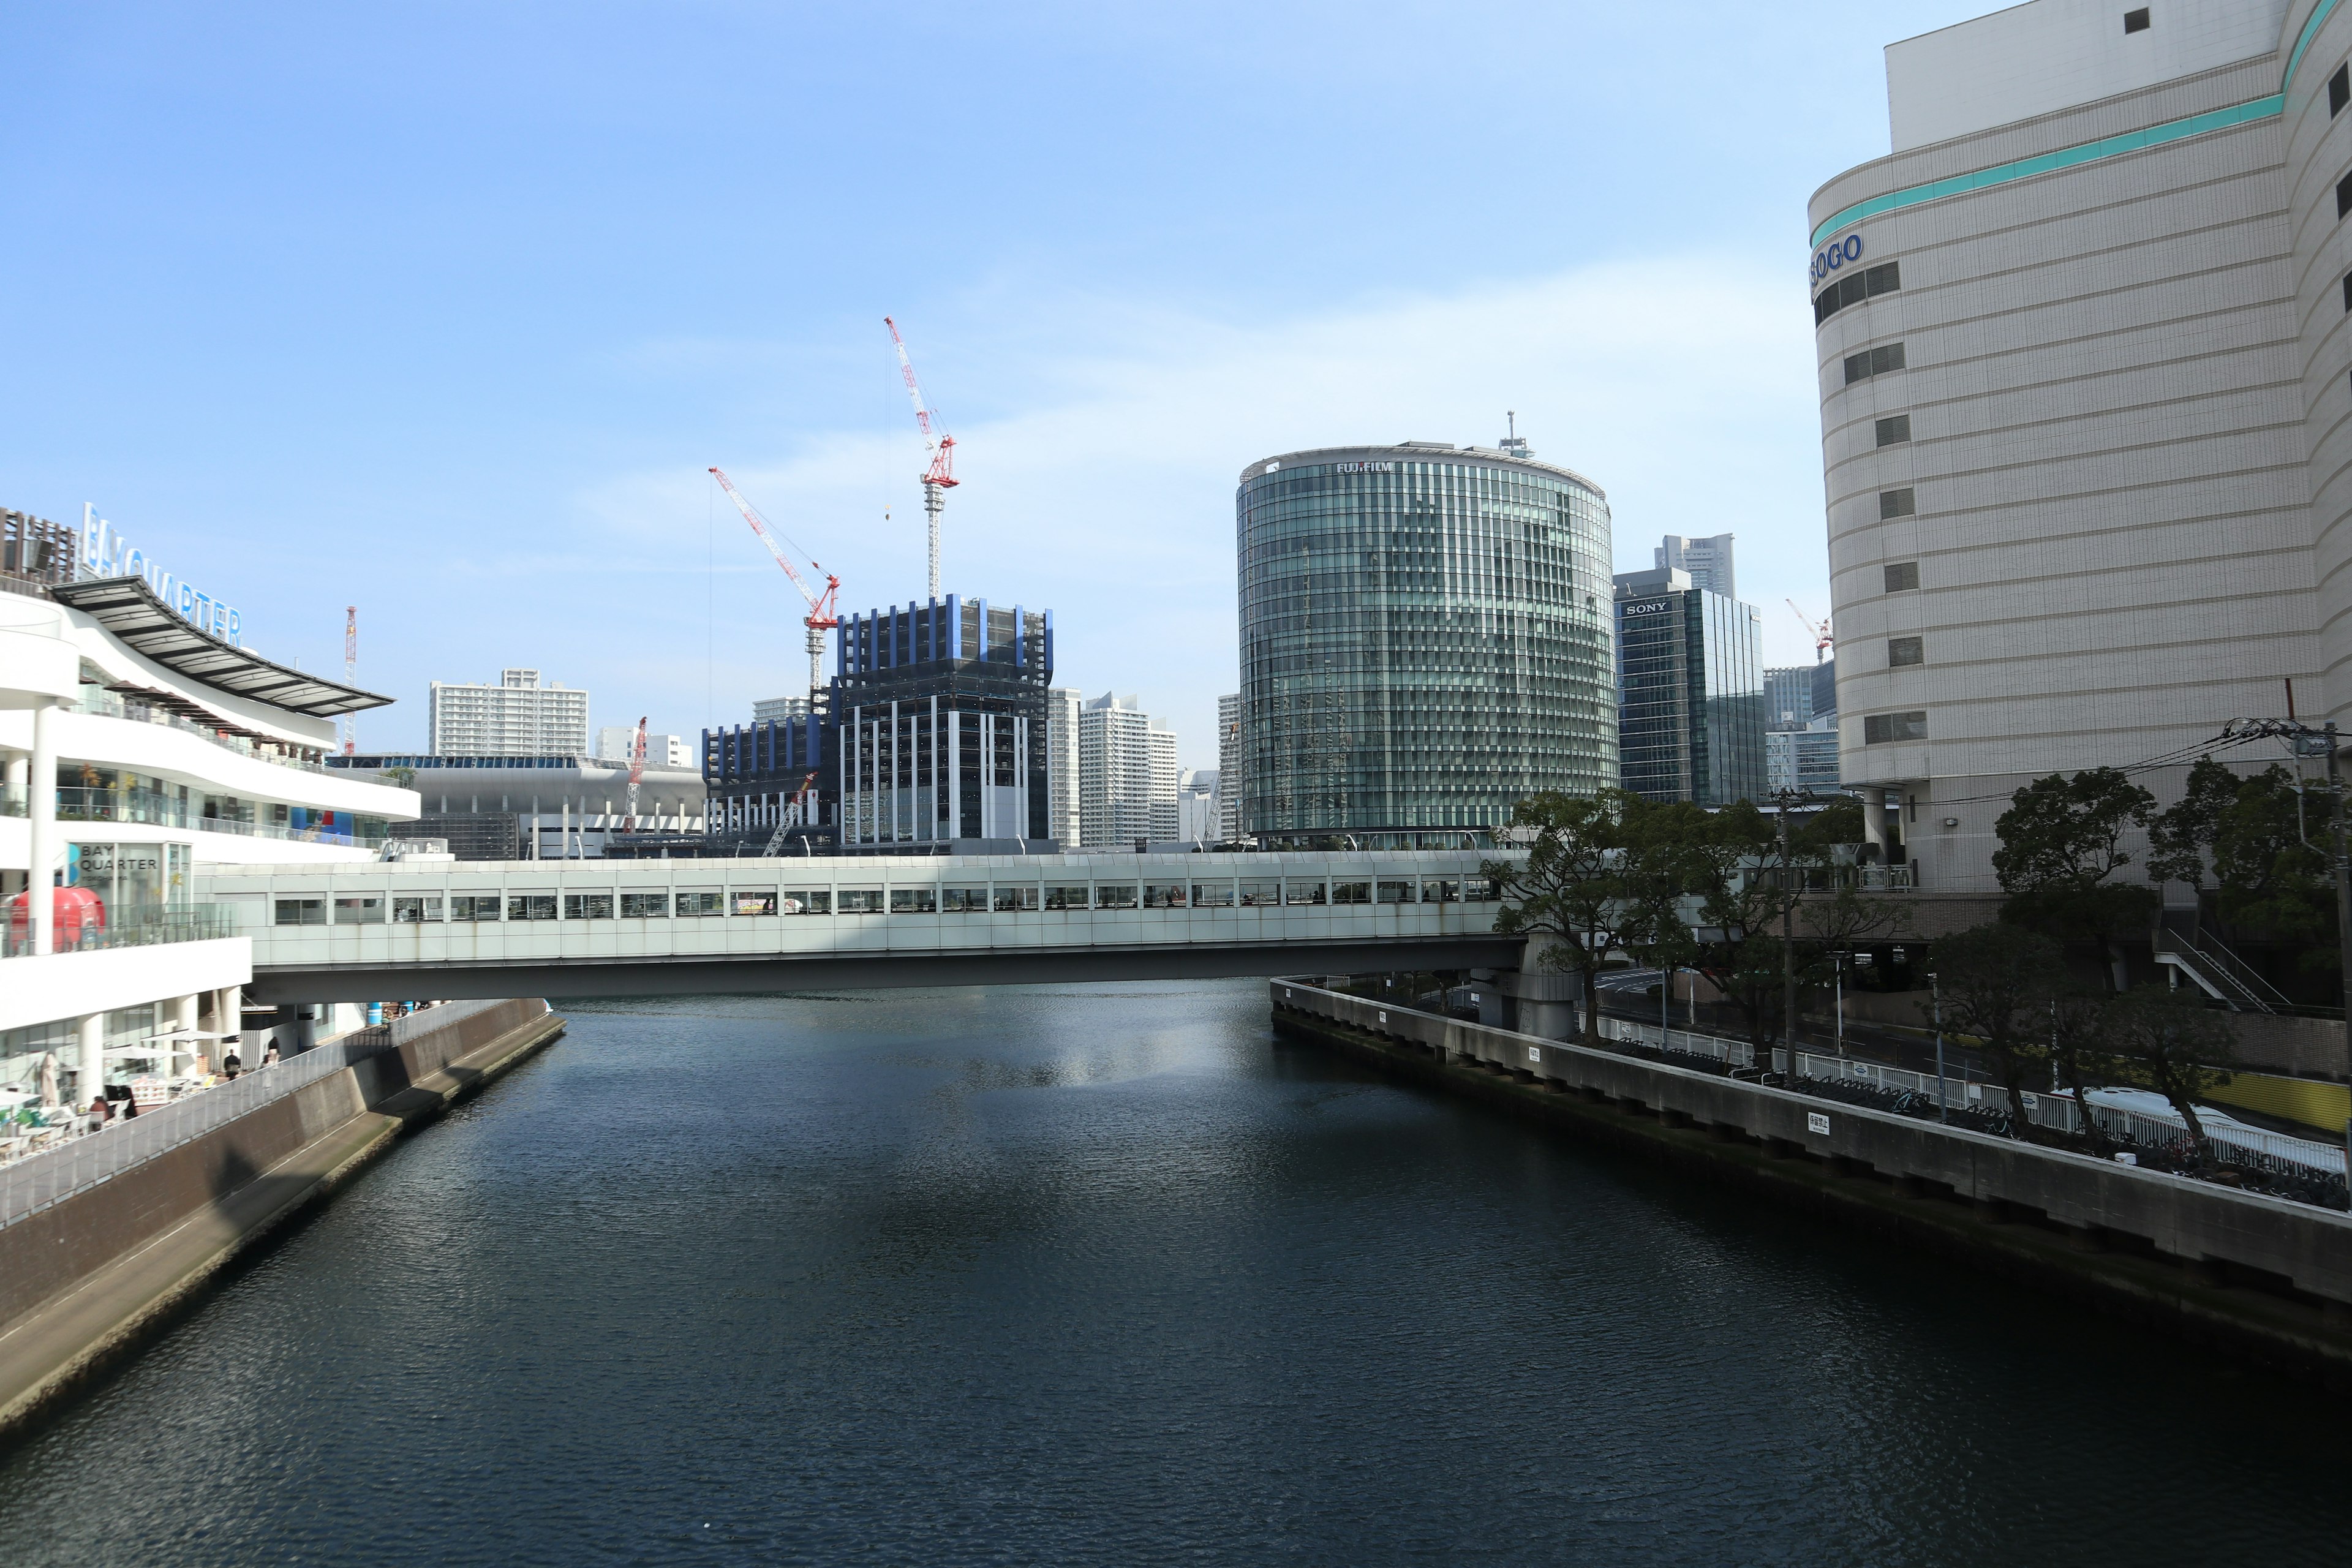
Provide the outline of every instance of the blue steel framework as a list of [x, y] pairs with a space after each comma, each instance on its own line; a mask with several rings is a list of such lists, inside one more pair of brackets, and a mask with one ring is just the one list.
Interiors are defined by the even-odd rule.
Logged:
[[1765, 703], [1760, 662], [1760, 629], [1751, 606], [1696, 588], [1656, 592], [1622, 591], [1617, 600], [1620, 748], [1624, 788], [1650, 799], [1722, 806], [1740, 799], [1761, 800], [1766, 793]]
[[944, 846], [955, 840], [1047, 837], [1045, 692], [1054, 673], [1052, 614], [952, 595], [844, 617], [836, 632], [836, 669], [819, 713], [704, 732], [704, 770], [715, 831], [773, 829], [804, 779], [814, 772], [819, 803], [811, 837], [840, 846]]
[[1246, 831], [1276, 842], [1489, 828], [1504, 824], [1517, 801], [1543, 788], [1589, 794], [1617, 780], [1617, 739], [1609, 641], [1610, 520], [1604, 493], [1574, 472], [1506, 455], [1423, 447], [1320, 449], [1269, 459], [1244, 470], [1237, 495]]

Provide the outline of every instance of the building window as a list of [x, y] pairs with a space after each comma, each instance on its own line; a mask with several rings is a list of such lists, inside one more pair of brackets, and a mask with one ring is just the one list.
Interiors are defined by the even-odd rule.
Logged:
[[667, 893], [624, 892], [620, 895], [622, 915], [626, 918], [669, 918], [669, 899]]
[[890, 910], [893, 914], [937, 913], [937, 889], [932, 887], [895, 887], [890, 889]]
[[1875, 444], [1880, 447], [1911, 441], [1912, 437], [1910, 416], [1905, 414], [1877, 419], [1875, 423]]
[[2340, 65], [2328, 79], [2327, 87], [2329, 109], [2331, 118], [2342, 111], [2352, 100], [2352, 65]]
[[393, 901], [393, 923], [440, 923], [443, 919], [443, 898], [437, 894], [414, 897], [397, 897]]
[[1916, 490], [1910, 487], [1881, 492], [1879, 497], [1880, 519], [1887, 520], [1916, 514]]
[[1891, 593], [1916, 590], [1920, 584], [1918, 563], [1915, 562], [1885, 564], [1885, 592]]
[[300, 925], [323, 925], [327, 923], [325, 900], [320, 899], [279, 899], [275, 901], [275, 924], [279, 926]]
[[2336, 189], [2336, 214], [2339, 219], [2352, 213], [2352, 174], [2348, 174], [2337, 183]]
[[340, 897], [334, 900], [333, 922], [338, 925], [383, 923], [384, 907], [382, 899], [359, 897]]
[[2151, 25], [2150, 11], [2147, 6], [2126, 11], [2124, 17], [2124, 32], [2127, 35], [2148, 30]]
[[1915, 711], [1869, 715], [1864, 720], [1864, 744], [1874, 744], [1927, 740], [1927, 716], [1923, 710]]
[[1916, 637], [1906, 637], [1888, 639], [1888, 662], [1891, 667], [1921, 665], [1924, 661], [1923, 638]]
[[496, 894], [457, 894], [450, 897], [450, 918], [452, 921], [463, 922], [498, 921], [501, 917], [501, 898]]
[[1898, 342], [1875, 348], [1845, 357], [1843, 363], [1845, 383], [1851, 384], [1860, 380], [1906, 368], [1905, 344]]
[[720, 911], [720, 894], [714, 890], [681, 891], [676, 895], [675, 907], [677, 916], [682, 918], [693, 918], [719, 915]]
[[551, 894], [509, 894], [507, 901], [507, 921], [552, 921], [556, 918], [556, 895]]
[[1898, 261], [1888, 261], [1841, 278], [1813, 298], [1817, 326], [1847, 306], [1901, 288]]
[[567, 921], [613, 919], [613, 896], [609, 893], [591, 893], [582, 894], [565, 893], [563, 897], [564, 907], [563, 917]]
[[735, 916], [758, 917], [772, 917], [777, 913], [777, 895], [774, 889], [731, 889], [729, 903], [730, 913]]

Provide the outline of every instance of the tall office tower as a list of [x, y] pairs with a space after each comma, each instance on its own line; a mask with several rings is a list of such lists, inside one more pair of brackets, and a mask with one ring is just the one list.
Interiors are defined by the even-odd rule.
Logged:
[[1717, 805], [1762, 798], [1767, 789], [1760, 619], [1757, 609], [1699, 588], [1679, 569], [1619, 574], [1614, 580], [1623, 787], [1648, 799]]
[[1172, 842], [1180, 837], [1181, 826], [1175, 737], [1160, 723], [1141, 711], [1134, 696], [1122, 700], [1108, 693], [1081, 709], [1078, 748], [1081, 810], [1080, 847], [1088, 849], [1132, 849], [1138, 842]]
[[1055, 687], [1047, 692], [1047, 770], [1049, 780], [1049, 835], [1066, 850], [1077, 849], [1081, 842], [1079, 752], [1080, 715], [1085, 699], [1079, 689]]
[[832, 764], [842, 844], [853, 849], [861, 845], [919, 845], [940, 848], [956, 840], [1049, 837], [1048, 698], [1053, 665], [1052, 614], [952, 596], [844, 617], [837, 633], [838, 655], [825, 722], [835, 738]]
[[1601, 489], [1572, 471], [1495, 449], [1413, 442], [1295, 452], [1250, 465], [1237, 492], [1241, 653], [1244, 724], [1245, 831], [1270, 844], [1310, 844], [1344, 835], [1369, 847], [1460, 841], [1506, 823], [1517, 802], [1545, 788], [1589, 794], [1617, 781], [1616, 720], [1610, 647], [1610, 516]]
[[1764, 671], [1765, 712], [1767, 731], [1786, 731], [1806, 729], [1814, 716], [1813, 701], [1817, 665], [1769, 668]]
[[[2352, 9], [2321, 0], [2167, 0], [2153, 5], [2033, 0], [1886, 49], [1892, 152], [1838, 175], [1813, 195], [1810, 218], [1844, 780], [1860, 786], [1873, 839], [1914, 861], [1927, 889], [1991, 892], [1995, 821], [2018, 784], [2052, 772], [2136, 764], [2205, 740], [2234, 715], [2282, 715], [2289, 679], [2306, 720], [2352, 717], [2352, 332], [2347, 331], [2352, 208]], [[2177, 796], [2181, 769], [2140, 775], [2163, 802]]]
[[1246, 775], [1244, 770], [1244, 743], [1242, 697], [1238, 693], [1221, 695], [1218, 700], [1218, 744], [1219, 770], [1217, 842], [1237, 842], [1243, 836]]
[[1838, 790], [1840, 757], [1833, 721], [1827, 721], [1798, 730], [1771, 731], [1765, 734], [1768, 786], [1775, 792], [1785, 789], [1807, 791], [1818, 795], [1834, 795]]
[[589, 752], [588, 693], [557, 684], [541, 688], [538, 669], [503, 669], [499, 685], [429, 682], [428, 729], [432, 754], [454, 756], [583, 756]]
[[1818, 723], [1825, 718], [1834, 720], [1837, 713], [1837, 701], [1835, 686], [1835, 657], [1831, 657], [1810, 668], [1812, 723]]
[[1698, 538], [1665, 534], [1653, 555], [1656, 570], [1681, 570], [1688, 574], [1694, 586], [1728, 599], [1737, 599], [1733, 533]]
[[1179, 789], [1179, 838], [1203, 845], [1218, 841], [1217, 820], [1220, 774], [1217, 769], [1195, 769], [1181, 774]]
[[806, 695], [755, 700], [753, 705], [753, 722], [760, 723], [804, 717], [811, 711], [810, 700]]

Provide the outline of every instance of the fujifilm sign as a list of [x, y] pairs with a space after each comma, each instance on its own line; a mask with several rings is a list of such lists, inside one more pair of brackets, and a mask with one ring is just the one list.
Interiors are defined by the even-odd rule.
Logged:
[[100, 578], [129, 576], [142, 577], [166, 605], [199, 629], [240, 647], [241, 612], [180, 581], [160, 568], [113, 529], [110, 521], [96, 517], [93, 504], [85, 503], [80, 558], [84, 575]]

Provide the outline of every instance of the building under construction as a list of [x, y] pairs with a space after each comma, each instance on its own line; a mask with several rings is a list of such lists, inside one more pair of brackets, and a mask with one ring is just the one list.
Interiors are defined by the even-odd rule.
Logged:
[[713, 838], [732, 841], [730, 852], [756, 854], [781, 828], [787, 850], [945, 852], [981, 842], [1034, 848], [1050, 838], [1047, 695], [1054, 671], [1052, 614], [950, 595], [843, 617], [836, 630], [836, 670], [817, 713], [703, 731], [704, 772]]

